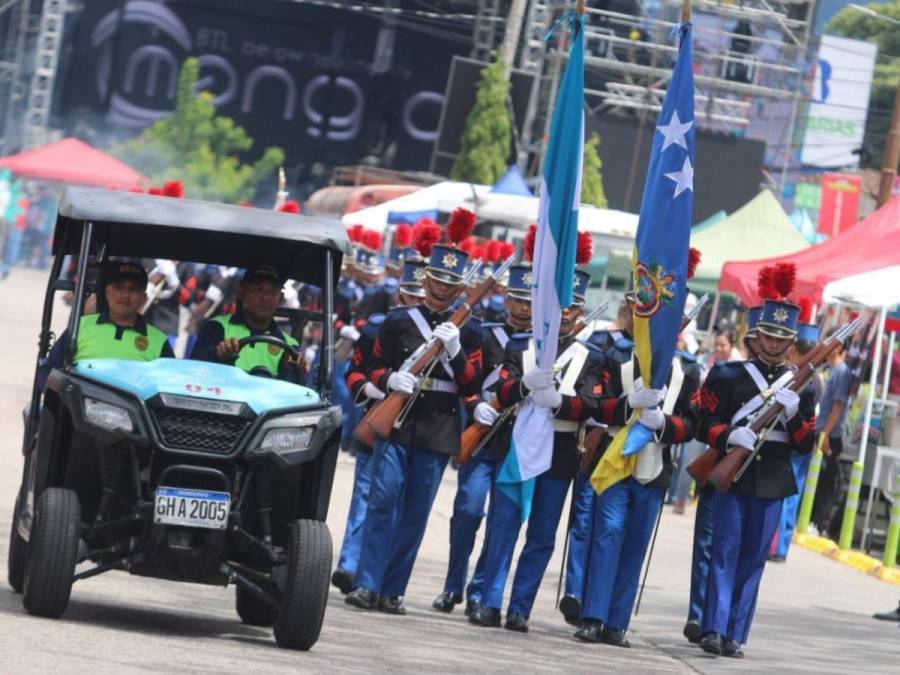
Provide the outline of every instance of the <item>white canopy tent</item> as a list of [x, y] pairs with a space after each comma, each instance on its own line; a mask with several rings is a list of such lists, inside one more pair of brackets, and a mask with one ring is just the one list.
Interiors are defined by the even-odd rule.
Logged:
[[[869, 393], [865, 409], [858, 462], [863, 465], [865, 462], [874, 401], [876, 394], [878, 367], [880, 363], [885, 326], [888, 311], [900, 302], [900, 265], [857, 274], [830, 282], [824, 287], [823, 298], [825, 302], [835, 302], [866, 307], [879, 310], [879, 315], [874, 358], [870, 376]], [[887, 398], [893, 352], [895, 343], [895, 336], [892, 332], [887, 354], [882, 395], [882, 403]], [[874, 494], [875, 490], [870, 488], [863, 530], [863, 548], [865, 546]]]

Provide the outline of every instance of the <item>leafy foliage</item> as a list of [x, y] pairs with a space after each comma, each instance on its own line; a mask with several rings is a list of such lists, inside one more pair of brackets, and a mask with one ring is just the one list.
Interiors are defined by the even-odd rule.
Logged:
[[507, 103], [510, 85], [509, 79], [504, 76], [504, 65], [499, 56], [492, 64], [482, 70], [474, 105], [467, 118], [462, 138], [461, 148], [450, 174], [453, 180], [492, 185], [501, 178], [506, 171], [511, 148], [512, 128]]
[[582, 178], [581, 203], [605, 209], [608, 205], [604, 190], [601, 171], [602, 167], [602, 161], [599, 155], [600, 136], [593, 133], [584, 146]]
[[135, 137], [113, 148], [113, 153], [140, 171], [157, 184], [169, 179], [177, 179], [183, 182], [187, 196], [234, 203], [252, 198], [261, 180], [276, 170], [284, 162], [284, 151], [276, 147], [266, 147], [261, 158], [251, 165], [241, 163], [239, 155], [253, 149], [254, 140], [230, 118], [218, 115], [209, 92], [196, 93], [199, 65], [196, 58], [188, 58], [182, 65], [179, 77], [175, 113], [155, 123]]

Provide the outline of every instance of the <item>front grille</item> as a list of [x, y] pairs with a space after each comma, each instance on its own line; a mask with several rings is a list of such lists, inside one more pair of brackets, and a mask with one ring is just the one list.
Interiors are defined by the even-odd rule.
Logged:
[[232, 451], [243, 433], [252, 420], [243, 417], [198, 411], [192, 411], [168, 408], [160, 408], [153, 411], [165, 446], [176, 449], [226, 454]]

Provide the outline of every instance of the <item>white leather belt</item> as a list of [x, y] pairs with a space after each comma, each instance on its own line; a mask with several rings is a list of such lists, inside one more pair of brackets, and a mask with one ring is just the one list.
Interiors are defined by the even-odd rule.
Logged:
[[563, 432], [574, 433], [578, 431], [579, 427], [579, 423], [574, 421], [553, 419], [553, 427], [555, 432]]
[[766, 435], [765, 440], [767, 442], [773, 441], [774, 442], [788, 443], [789, 441], [787, 433], [783, 431], [777, 430], [772, 430]]
[[432, 378], [424, 378], [421, 383], [421, 391], [428, 391], [450, 393], [454, 394], [458, 392], [458, 388], [456, 384], [450, 381]]

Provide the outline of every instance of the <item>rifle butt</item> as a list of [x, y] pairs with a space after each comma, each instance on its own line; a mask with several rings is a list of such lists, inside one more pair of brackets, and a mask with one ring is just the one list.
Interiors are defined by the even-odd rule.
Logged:
[[687, 471], [692, 478], [703, 488], [709, 480], [709, 476], [713, 469], [719, 461], [719, 452], [714, 448], [710, 448], [698, 457], [687, 467]]
[[741, 467], [746, 461], [750, 455], [750, 451], [744, 448], [738, 447], [733, 448], [718, 462], [709, 475], [709, 480], [719, 492], [727, 492], [733, 484], [736, 476]]
[[398, 392], [392, 392], [384, 399], [373, 404], [359, 423], [354, 433], [356, 439], [364, 443], [371, 441], [368, 445], [373, 445], [376, 440], [387, 440], [392, 433], [394, 424], [401, 412], [409, 396]]
[[471, 459], [478, 447], [484, 439], [491, 429], [491, 427], [477, 422], [474, 422], [465, 429], [461, 437], [460, 452], [456, 462], [461, 466]]
[[582, 454], [580, 462], [580, 469], [585, 472], [589, 470], [594, 462], [600, 444], [606, 431], [600, 427], [593, 427], [586, 434], [584, 440], [584, 451]]

